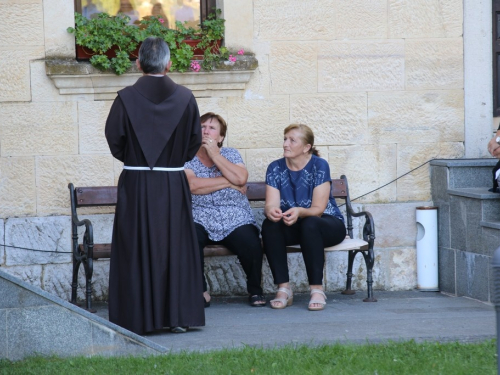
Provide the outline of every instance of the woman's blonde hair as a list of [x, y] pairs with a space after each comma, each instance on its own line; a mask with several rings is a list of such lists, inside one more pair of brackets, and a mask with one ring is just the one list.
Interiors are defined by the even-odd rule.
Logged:
[[310, 151], [309, 149], [309, 154], [312, 154], [316, 156], [320, 156], [318, 151], [314, 146], [314, 134], [311, 128], [306, 125], [302, 124], [291, 124], [284, 129], [284, 135], [285, 135], [292, 130], [298, 130], [301, 134], [301, 138], [302, 140], [305, 145], [310, 144], [311, 146]]

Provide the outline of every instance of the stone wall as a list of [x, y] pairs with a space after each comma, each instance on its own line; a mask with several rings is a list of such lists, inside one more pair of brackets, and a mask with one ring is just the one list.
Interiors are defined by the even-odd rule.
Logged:
[[[200, 112], [213, 111], [221, 114], [229, 123], [227, 146], [237, 148], [245, 160], [251, 180], [263, 180], [267, 164], [282, 155], [282, 130], [292, 122], [307, 123], [315, 131], [318, 148], [331, 167], [332, 176], [348, 175], [352, 198], [373, 190], [433, 158], [458, 158], [464, 155], [463, 5], [461, 0], [332, 0], [252, 0], [219, 0], [227, 22], [226, 46], [254, 53], [259, 65], [240, 96], [198, 97]], [[65, 298], [69, 297], [70, 269], [70, 234], [68, 181], [77, 185], [114, 185], [122, 167], [110, 154], [103, 134], [104, 124], [111, 102], [88, 93], [61, 94], [45, 71], [45, 58], [74, 58], [74, 39], [65, 29], [73, 23], [73, 2], [64, 0], [4, 0], [0, 5], [5, 22], [0, 27], [0, 49], [5, 52], [0, 69], [0, 244], [53, 251], [57, 253], [34, 252], [13, 247], [0, 248], [0, 265], [3, 270]], [[409, 175], [356, 201], [358, 208], [373, 212], [376, 225], [376, 245], [375, 288], [390, 290], [416, 287], [415, 246], [415, 207], [430, 202], [429, 169], [427, 165]], [[210, 285], [216, 294], [244, 293], [240, 270], [232, 264], [233, 260], [213, 258], [206, 262]], [[343, 260], [329, 254], [326, 284], [331, 291], [341, 289], [345, 271], [339, 270]], [[94, 285], [96, 298], [106, 298], [108, 261], [97, 263]], [[112, 210], [84, 210], [100, 222], [100, 236], [110, 237]], [[293, 277], [301, 289], [305, 288], [304, 274], [299, 272]], [[264, 280], [268, 292], [273, 288], [267, 269]], [[356, 288], [366, 288], [361, 276], [354, 281]], [[300, 257], [293, 255], [289, 261], [302, 267]]]
[[500, 245], [500, 194], [488, 191], [492, 186], [492, 169], [498, 160], [492, 159], [464, 159], [462, 160], [436, 160], [431, 163], [432, 195], [434, 203], [438, 208], [439, 238], [438, 254], [439, 258], [439, 285], [441, 290], [456, 296], [464, 296], [492, 303], [494, 302], [494, 280], [491, 262], [495, 251]]

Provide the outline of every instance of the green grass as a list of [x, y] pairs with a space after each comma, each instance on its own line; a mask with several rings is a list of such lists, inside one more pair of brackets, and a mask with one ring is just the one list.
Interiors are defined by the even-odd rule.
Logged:
[[211, 374], [333, 374], [426, 374], [468, 374], [497, 374], [496, 349], [496, 339], [483, 342], [470, 344], [452, 343], [417, 343], [413, 341], [399, 343], [355, 345], [326, 345], [317, 347], [297, 346], [290, 346], [274, 349], [268, 349], [249, 347], [242, 349], [225, 350], [206, 353], [185, 353], [148, 357], [119, 357], [105, 358], [101, 357], [47, 358], [37, 357], [15, 362], [0, 360], [0, 374], [117, 374], [194, 374], [198, 375]]

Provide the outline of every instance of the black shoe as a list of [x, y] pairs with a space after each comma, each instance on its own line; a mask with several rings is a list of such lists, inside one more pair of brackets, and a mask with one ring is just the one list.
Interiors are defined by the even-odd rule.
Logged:
[[170, 329], [172, 333], [186, 333], [189, 327], [173, 327]]
[[[265, 306], [267, 302], [266, 301], [265, 297], [262, 295], [252, 295], [254, 296], [249, 296], [249, 302], [250, 306], [255, 307], [261, 307]], [[260, 301], [265, 301], [263, 302]]]

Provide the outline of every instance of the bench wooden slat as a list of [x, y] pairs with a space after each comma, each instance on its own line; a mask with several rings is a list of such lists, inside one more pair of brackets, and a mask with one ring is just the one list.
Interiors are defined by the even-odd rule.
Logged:
[[[99, 186], [97, 187], [79, 187], [75, 188], [76, 202], [76, 207], [100, 206], [107, 205], [111, 206], [116, 205], [117, 199], [117, 186]], [[249, 201], [261, 201], [265, 200], [265, 194], [266, 186], [265, 182], [247, 182], [247, 192], [246, 194]], [[332, 179], [331, 193], [335, 198], [345, 198], [347, 195], [347, 191], [345, 181], [341, 179]]]
[[111, 206], [116, 205], [117, 199], [117, 186], [102, 186], [100, 187], [79, 187], [75, 188], [76, 202], [76, 207], [95, 206]]
[[[108, 258], [110, 258], [111, 254], [111, 244], [95, 244], [93, 248], [93, 259]], [[84, 249], [82, 243], [81, 245], [80, 243], [79, 248], [80, 253], [84, 253]]]
[[[325, 248], [325, 251], [345, 251], [362, 249], [369, 245], [366, 241], [359, 239], [345, 239], [343, 242], [337, 245]], [[204, 248], [204, 257], [222, 256], [235, 255], [223, 245], [209, 245]], [[111, 244], [95, 244], [93, 250], [93, 259], [111, 258]], [[293, 253], [300, 252], [300, 245], [287, 246], [287, 253]], [[83, 253], [83, 245], [80, 243], [79, 248], [80, 252]]]
[[249, 201], [261, 201], [265, 200], [265, 196], [266, 184], [263, 182], [248, 182], [247, 185], [247, 190], [246, 194]]
[[[344, 239], [340, 244], [333, 246], [324, 248], [325, 251], [343, 251], [363, 249], [368, 246], [368, 242], [365, 241], [360, 239]], [[300, 245], [294, 245], [286, 247], [292, 249], [297, 249], [295, 250], [300, 251]]]
[[209, 245], [204, 248], [204, 257], [223, 256], [234, 255], [231, 251], [224, 246], [220, 245]]

